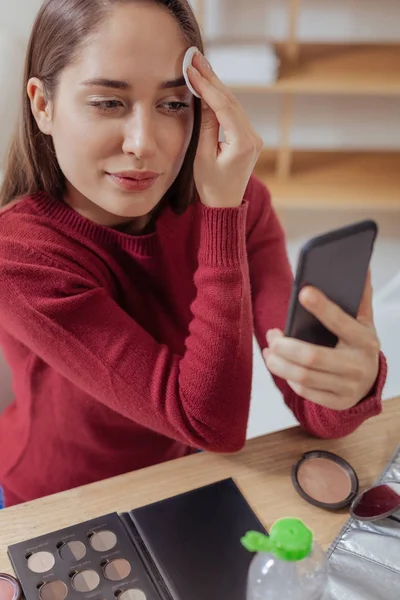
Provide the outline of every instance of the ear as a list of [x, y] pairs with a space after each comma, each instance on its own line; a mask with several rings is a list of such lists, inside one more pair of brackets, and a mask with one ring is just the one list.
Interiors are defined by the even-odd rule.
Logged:
[[51, 105], [46, 98], [42, 82], [37, 78], [31, 78], [28, 83], [27, 87], [27, 91], [31, 104], [31, 110], [39, 128], [44, 134], [51, 135], [52, 127], [52, 114]]

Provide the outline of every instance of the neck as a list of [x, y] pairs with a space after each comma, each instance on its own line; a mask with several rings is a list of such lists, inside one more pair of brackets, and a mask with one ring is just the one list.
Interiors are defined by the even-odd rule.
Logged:
[[64, 197], [64, 202], [79, 214], [85, 218], [99, 225], [123, 231], [134, 235], [138, 235], [146, 233], [151, 221], [151, 214], [135, 217], [123, 217], [110, 213], [92, 202], [86, 197], [76, 190], [69, 186]]

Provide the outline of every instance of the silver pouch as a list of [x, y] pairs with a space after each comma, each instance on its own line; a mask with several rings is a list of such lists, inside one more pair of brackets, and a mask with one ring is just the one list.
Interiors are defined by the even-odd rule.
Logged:
[[[399, 521], [397, 522], [388, 518], [372, 522], [365, 522], [353, 518], [349, 519], [342, 530], [329, 549], [327, 554], [328, 558], [329, 580], [328, 587], [324, 600], [400, 600], [400, 510], [394, 515]], [[400, 444], [378, 482], [387, 481], [400, 481]]]

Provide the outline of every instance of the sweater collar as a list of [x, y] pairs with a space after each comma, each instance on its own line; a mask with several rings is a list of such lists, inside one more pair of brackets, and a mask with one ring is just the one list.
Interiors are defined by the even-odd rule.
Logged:
[[78, 235], [92, 240], [102, 245], [117, 245], [135, 254], [143, 256], [152, 256], [155, 252], [158, 246], [158, 231], [162, 221], [167, 220], [171, 216], [169, 207], [166, 207], [159, 217], [155, 225], [155, 231], [151, 233], [143, 235], [134, 235], [98, 224], [81, 215], [68, 205], [61, 200], [51, 198], [46, 192], [40, 192], [32, 196], [32, 200], [38, 212], [60, 226], [67, 232], [78, 234]]

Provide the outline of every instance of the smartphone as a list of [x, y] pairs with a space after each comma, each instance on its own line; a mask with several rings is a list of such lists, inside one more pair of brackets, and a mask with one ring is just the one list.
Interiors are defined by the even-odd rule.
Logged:
[[331, 300], [342, 308], [345, 312], [353, 317], [357, 316], [363, 293], [374, 245], [378, 231], [377, 224], [371, 220], [365, 220], [326, 233], [313, 238], [306, 243], [300, 251], [284, 335], [315, 344], [328, 347], [335, 347], [339, 339], [299, 303], [298, 297], [301, 290], [305, 285], [311, 285], [319, 289]]

